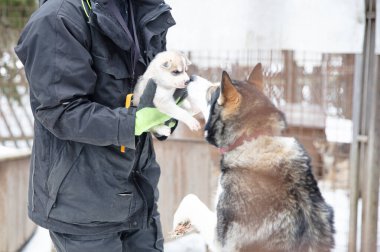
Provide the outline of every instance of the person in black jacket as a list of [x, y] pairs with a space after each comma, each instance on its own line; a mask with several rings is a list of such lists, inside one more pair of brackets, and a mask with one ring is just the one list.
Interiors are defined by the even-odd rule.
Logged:
[[[51, 238], [58, 251], [108, 251], [163, 251], [163, 238], [157, 205], [158, 195], [157, 185], [160, 174], [160, 168], [156, 161], [151, 135], [147, 132], [135, 137], [135, 127], [139, 121], [139, 110], [144, 108], [125, 107], [126, 95], [132, 93], [136, 81], [156, 54], [166, 49], [166, 33], [175, 23], [170, 12], [170, 7], [161, 0], [50, 0], [42, 2], [40, 7], [31, 17], [24, 29], [15, 50], [23, 64], [30, 87], [30, 102], [35, 119], [33, 148], [32, 152], [28, 206], [29, 217], [37, 224], [50, 230]], [[122, 152], [120, 146], [126, 146]]]

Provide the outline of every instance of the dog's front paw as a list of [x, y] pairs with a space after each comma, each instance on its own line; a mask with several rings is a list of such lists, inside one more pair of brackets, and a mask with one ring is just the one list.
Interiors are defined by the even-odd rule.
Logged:
[[164, 136], [170, 136], [171, 132], [171, 128], [169, 126], [163, 125], [159, 125], [153, 128], [153, 132], [154, 132], [159, 135]]
[[187, 233], [191, 232], [193, 229], [193, 227], [190, 221], [191, 220], [187, 220], [179, 223], [178, 224], [171, 233], [171, 237], [176, 238], [180, 237], [186, 234]]
[[181, 236], [189, 232], [195, 228], [196, 229], [195, 225], [197, 221], [197, 215], [201, 215], [198, 210], [202, 210], [202, 206], [203, 204], [195, 194], [189, 194], [183, 198], [180, 204], [174, 215], [172, 236], [176, 237]]
[[200, 130], [201, 128], [201, 126], [199, 122], [195, 118], [191, 117], [187, 122], [186, 120], [186, 125], [188, 126], [190, 130], [195, 131]]
[[193, 194], [189, 194], [183, 198], [178, 207], [174, 215], [173, 224], [173, 230], [174, 230], [182, 223], [191, 223], [192, 215], [193, 215], [194, 203], [198, 201], [198, 197]]

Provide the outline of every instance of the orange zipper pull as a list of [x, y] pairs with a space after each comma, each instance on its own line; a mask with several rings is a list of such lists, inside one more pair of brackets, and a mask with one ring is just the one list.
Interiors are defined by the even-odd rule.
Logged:
[[[132, 92], [130, 95], [129, 93], [126, 97], [125, 104], [125, 108], [129, 108], [131, 105], [133, 97], [133, 96]], [[121, 146], [121, 152], [124, 153], [125, 153], [125, 146]]]

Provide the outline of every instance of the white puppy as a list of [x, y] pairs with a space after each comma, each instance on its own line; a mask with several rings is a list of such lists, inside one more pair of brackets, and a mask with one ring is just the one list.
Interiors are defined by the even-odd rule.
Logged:
[[[156, 55], [149, 65], [146, 71], [139, 79], [134, 91], [133, 105], [137, 106], [149, 80], [153, 79], [157, 85], [157, 87], [153, 103], [158, 110], [186, 124], [192, 130], [200, 130], [200, 123], [192, 116], [200, 112], [208, 118], [207, 105], [207, 91], [213, 84], [200, 77], [196, 77], [192, 82], [186, 72], [190, 61], [182, 53], [175, 51], [165, 51]], [[187, 88], [188, 96], [180, 105], [177, 105], [173, 95], [176, 89]], [[171, 134], [169, 126], [164, 125], [160, 125], [153, 128], [152, 131], [161, 135], [167, 136]]]

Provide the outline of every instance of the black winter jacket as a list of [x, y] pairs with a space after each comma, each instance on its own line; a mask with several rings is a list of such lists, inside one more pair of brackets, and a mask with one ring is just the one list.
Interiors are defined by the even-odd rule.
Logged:
[[[57, 232], [76, 234], [96, 234], [121, 231], [132, 228], [145, 228], [155, 212], [158, 197], [157, 186], [160, 174], [160, 169], [155, 159], [151, 136], [147, 133], [139, 137], [134, 137], [135, 108], [124, 109], [125, 95], [132, 92], [135, 81], [145, 70], [146, 66], [155, 55], [166, 48], [166, 34], [169, 27], [175, 24], [170, 12], [170, 7], [160, 0], [144, 0], [134, 1], [135, 19], [140, 47], [136, 64], [131, 59], [136, 51], [131, 35], [123, 30], [111, 10], [109, 0], [91, 0], [92, 10], [87, 18], [81, 0], [48, 0], [31, 17], [24, 29], [15, 50], [18, 56], [23, 63], [30, 88], [31, 107], [35, 118], [34, 141], [31, 163], [28, 209], [30, 218], [39, 225]], [[120, 144], [127, 147], [125, 153], [120, 153]], [[159, 221], [158, 216], [152, 217]]]

